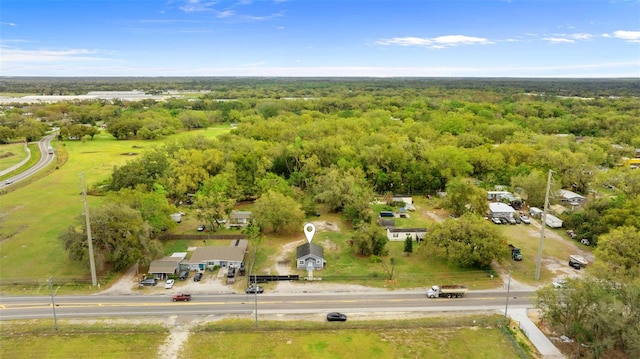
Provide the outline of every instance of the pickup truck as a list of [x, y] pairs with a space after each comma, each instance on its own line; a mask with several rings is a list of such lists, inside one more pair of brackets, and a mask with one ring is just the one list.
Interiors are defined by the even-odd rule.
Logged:
[[521, 251], [521, 249], [516, 247], [511, 244], [509, 244], [509, 246], [511, 250], [511, 256], [513, 260], [517, 261], [521, 261], [523, 258]]
[[173, 296], [172, 299], [174, 302], [179, 301], [190, 301], [191, 299], [191, 294], [180, 293]]

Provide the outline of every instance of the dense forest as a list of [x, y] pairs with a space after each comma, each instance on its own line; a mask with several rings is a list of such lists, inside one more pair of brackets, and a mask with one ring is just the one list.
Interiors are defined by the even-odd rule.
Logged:
[[[59, 141], [91, 140], [101, 126], [117, 140], [164, 138], [177, 132], [223, 125], [232, 127], [229, 133], [210, 139], [202, 137], [188, 142], [172, 141], [114, 169], [110, 178], [91, 191], [113, 199], [93, 216], [97, 218], [128, 218], [127, 222], [103, 223], [100, 246], [121, 269], [141, 258], [152, 259], [160, 253], [152, 239], [172, 226], [166, 220], [176, 204], [187, 201], [212, 228], [240, 201], [256, 200], [256, 223], [262, 232], [278, 232], [298, 228], [305, 215], [315, 213], [318, 205], [343, 216], [355, 229], [353, 244], [361, 255], [385, 255], [380, 233], [375, 229], [370, 204], [375, 195], [447, 193], [445, 207], [461, 219], [451, 228], [434, 228], [424, 244], [465, 254], [452, 259], [468, 267], [485, 267], [504, 250], [488, 244], [482, 253], [473, 249], [497, 236], [480, 219], [486, 212], [486, 191], [505, 187], [533, 206], [544, 206], [547, 171], [554, 171], [553, 190], [567, 189], [590, 198], [586, 205], [557, 214], [582, 238], [590, 239], [603, 270], [597, 286], [571, 281], [567, 290], [580, 294], [579, 309], [593, 316], [568, 316], [566, 307], [549, 304], [575, 300], [556, 291], [543, 291], [540, 306], [557, 322], [586, 341], [599, 343], [595, 355], [614, 347], [638, 354], [640, 300], [638, 280], [640, 257], [640, 171], [625, 164], [624, 159], [637, 156], [640, 140], [640, 81], [636, 79], [435, 79], [155, 78], [1, 78], [0, 92], [28, 94], [82, 94], [88, 91], [141, 90], [152, 94], [177, 92], [164, 101], [148, 100], [136, 101], [108, 100], [6, 105], [0, 120], [0, 141], [34, 140], [53, 127], [59, 127]], [[81, 222], [60, 236], [74, 259], [83, 259]], [[604, 323], [616, 323], [616, 315], [635, 325], [602, 331]], [[618, 303], [604, 314], [584, 309]], [[597, 289], [623, 286], [620, 292]]]
[[516, 93], [543, 93], [554, 96], [601, 97], [618, 96], [616, 97], [635, 96], [640, 92], [640, 84], [637, 78], [607, 79], [475, 78], [306, 78], [212, 77], [80, 77], [76, 78], [26, 77], [0, 77], [0, 93], [48, 95], [80, 95], [92, 91], [117, 91], [142, 90], [148, 93], [162, 93], [170, 90], [181, 91], [213, 91], [220, 98], [274, 97], [325, 96], [346, 91], [378, 92], [390, 90], [438, 88], [444, 90], [466, 89], [471, 90], [487, 90]]

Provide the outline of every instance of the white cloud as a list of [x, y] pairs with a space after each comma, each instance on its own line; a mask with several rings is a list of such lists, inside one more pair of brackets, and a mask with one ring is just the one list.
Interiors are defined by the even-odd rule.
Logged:
[[588, 41], [592, 39], [594, 35], [587, 33], [571, 33], [567, 34], [561, 33], [563, 34], [556, 34], [547, 37], [543, 37], [542, 39], [551, 43], [574, 43], [577, 41]]
[[5, 26], [16, 26], [16, 24], [15, 23], [7, 22], [0, 22], [0, 25]]
[[433, 38], [407, 37], [399, 37], [388, 39], [383, 39], [376, 41], [377, 44], [382, 45], [394, 45], [407, 47], [408, 46], [412, 46], [427, 47], [435, 49], [439, 49], [453, 46], [464, 45], [474, 45], [478, 44], [483, 45], [493, 43], [485, 38], [474, 37], [462, 35], [446, 35]]
[[213, 11], [212, 7], [217, 3], [210, 1], [205, 1], [203, 2], [199, 0], [187, 0], [184, 5], [178, 7], [183, 11], [188, 13], [193, 12]]
[[473, 37], [462, 35], [448, 35], [446, 36], [442, 36], [434, 38], [437, 43], [444, 44], [452, 45], [463, 44], [487, 44], [490, 42], [484, 38]]
[[640, 42], [640, 31], [630, 31], [618, 30], [613, 33], [613, 36], [617, 38], [632, 42]]
[[12, 62], [43, 62], [66, 61], [94, 61], [105, 60], [106, 58], [95, 56], [91, 56], [101, 53], [97, 50], [79, 49], [57, 50], [38, 49], [40, 50], [28, 50], [20, 49], [2, 48], [2, 61], [3, 65]]
[[284, 12], [280, 11], [280, 12], [264, 16], [247, 15], [243, 15], [239, 17], [242, 19], [254, 21], [260, 21], [269, 20], [282, 17], [284, 16]]
[[580, 40], [589, 40], [593, 38], [594, 37], [592, 34], [584, 33], [575, 33], [568, 36], [572, 37], [573, 39]]
[[200, 0], [183, 0], [184, 4], [178, 8], [186, 13], [205, 12], [214, 13], [217, 18], [228, 19], [235, 19], [245, 21], [259, 21], [268, 20], [284, 16], [284, 12], [280, 11], [280, 12], [262, 16], [250, 15], [238, 13], [237, 11], [233, 10], [234, 7], [252, 5], [254, 1], [250, 0], [241, 0], [236, 2], [222, 10], [218, 8], [224, 7], [216, 1], [206, 0], [208, 1]]
[[543, 40], [553, 43], [574, 43], [575, 41], [571, 39], [566, 38], [554, 37], [545, 37], [547, 38], [543, 38]]
[[224, 10], [226, 11], [222, 11], [218, 12], [216, 16], [220, 18], [226, 18], [234, 16], [236, 14], [234, 11], [230, 10]]

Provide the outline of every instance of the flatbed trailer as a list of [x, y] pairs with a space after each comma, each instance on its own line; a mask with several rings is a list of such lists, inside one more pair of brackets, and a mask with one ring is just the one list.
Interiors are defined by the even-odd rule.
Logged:
[[467, 293], [468, 289], [465, 285], [433, 285], [427, 292], [427, 297], [432, 298], [440, 297], [453, 298], [458, 298], [462, 297]]

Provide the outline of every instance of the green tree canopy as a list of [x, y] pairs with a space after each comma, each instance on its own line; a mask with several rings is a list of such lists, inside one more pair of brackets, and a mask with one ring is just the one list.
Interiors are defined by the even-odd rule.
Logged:
[[264, 231], [268, 233], [272, 232], [276, 233], [287, 232], [293, 232], [302, 228], [304, 217], [304, 213], [299, 203], [294, 199], [281, 193], [269, 190], [256, 201], [251, 213], [255, 219], [256, 224]]
[[610, 281], [587, 276], [582, 278], [567, 279], [561, 288], [546, 286], [537, 291], [537, 301], [536, 305], [542, 312], [544, 321], [550, 324], [560, 333], [576, 340], [577, 351], [586, 352], [593, 358], [610, 358], [617, 351], [636, 358], [640, 352], [640, 303], [640, 281], [636, 278], [626, 278], [622, 280]]
[[236, 200], [228, 198], [224, 192], [211, 192], [209, 193], [198, 193], [195, 201], [192, 207], [196, 210], [196, 214], [198, 219], [207, 223], [210, 227], [212, 231], [216, 229], [216, 227], [220, 227], [220, 223], [217, 221], [227, 217], [231, 212]]
[[349, 243], [352, 247], [356, 255], [368, 257], [372, 255], [379, 256], [384, 256], [388, 254], [388, 250], [386, 247], [388, 240], [383, 228], [376, 224], [365, 224], [360, 226], [360, 228], [355, 231]]
[[604, 275], [623, 276], [631, 275], [636, 276], [640, 274], [640, 229], [629, 226], [623, 226], [612, 230], [609, 232], [600, 236], [598, 241], [598, 245], [595, 251], [596, 260], [595, 264], [602, 270], [596, 272]]
[[151, 237], [157, 237], [162, 231], [170, 231], [176, 227], [176, 223], [170, 217], [171, 214], [177, 212], [177, 208], [168, 202], [162, 188], [158, 185], [157, 190], [148, 192], [144, 186], [140, 185], [134, 189], [124, 188], [108, 197], [114, 203], [125, 205], [139, 212], [143, 220], [149, 224]]
[[444, 207], [452, 211], [455, 215], [460, 216], [466, 213], [472, 213], [480, 215], [486, 214], [488, 210], [487, 193], [484, 189], [480, 188], [475, 185], [468, 179], [463, 179], [458, 178], [450, 180], [447, 184], [446, 189], [447, 194], [444, 200]]
[[[147, 265], [153, 260], [162, 255], [161, 244], [156, 240], [151, 240], [150, 226], [144, 221], [140, 212], [123, 204], [107, 203], [101, 207], [91, 210], [90, 220], [93, 246], [97, 268], [103, 270], [111, 265], [116, 270], [121, 270], [139, 261], [140, 265]], [[79, 218], [78, 223], [70, 226], [59, 237], [68, 253], [71, 260], [89, 261], [87, 232], [84, 218]]]
[[420, 247], [423, 254], [443, 257], [449, 262], [463, 268], [488, 268], [493, 261], [506, 257], [508, 253], [508, 248], [505, 238], [492, 226], [479, 217], [468, 213], [457, 219], [448, 221], [435, 225], [427, 231], [425, 238]]

